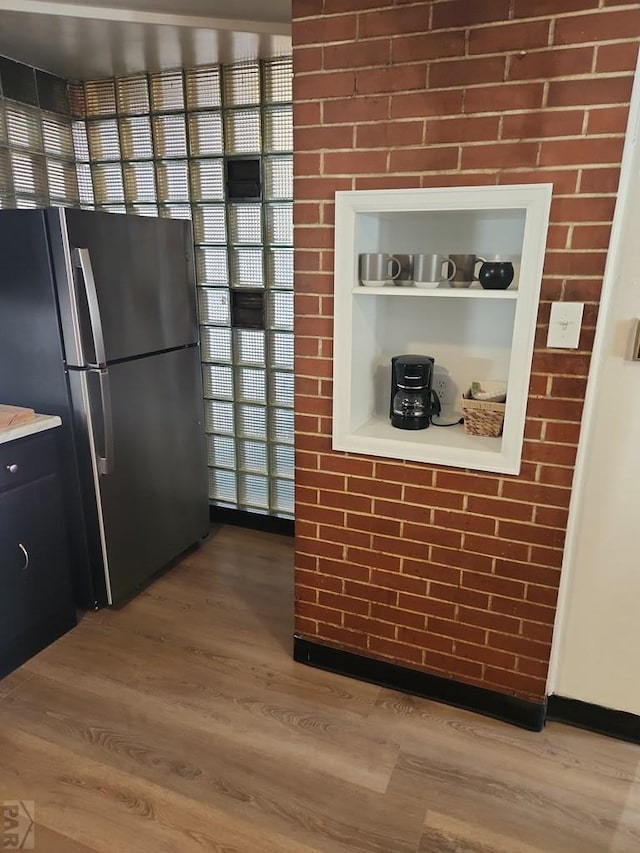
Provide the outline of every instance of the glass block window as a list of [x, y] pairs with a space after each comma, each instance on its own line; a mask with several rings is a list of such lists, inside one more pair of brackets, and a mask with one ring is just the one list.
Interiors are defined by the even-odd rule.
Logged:
[[[292, 72], [290, 56], [275, 60], [202, 67], [74, 85], [75, 118], [67, 128], [33, 123], [29, 112], [14, 119], [11, 129], [20, 157], [36, 150], [45, 156], [28, 171], [23, 168], [23, 186], [39, 187], [48, 180], [58, 193], [68, 187], [69, 171], [50, 163], [52, 144], [74, 154], [77, 202], [109, 211], [191, 219], [195, 245], [210, 501], [217, 505], [293, 518], [293, 361]], [[241, 154], [261, 158], [262, 198], [245, 202], [228, 200], [225, 183], [225, 158]], [[263, 291], [265, 329], [232, 327], [231, 294], [234, 289]], [[2, 160], [2, 140], [0, 136], [0, 205], [12, 162]]]

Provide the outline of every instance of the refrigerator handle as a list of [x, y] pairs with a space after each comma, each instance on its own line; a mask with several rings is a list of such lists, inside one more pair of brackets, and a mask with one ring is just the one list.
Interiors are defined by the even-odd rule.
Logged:
[[84, 282], [96, 360], [96, 364], [89, 366], [100, 367], [106, 363], [106, 356], [100, 311], [89, 249], [85, 248], [75, 248], [73, 251], [75, 260], [81, 271]]
[[113, 447], [114, 443], [113, 426], [113, 418], [110, 383], [110, 377], [108, 369], [100, 369], [98, 372], [99, 380], [103, 426], [103, 442], [104, 440], [103, 456], [97, 456], [97, 464], [99, 475], [107, 475], [113, 473]]

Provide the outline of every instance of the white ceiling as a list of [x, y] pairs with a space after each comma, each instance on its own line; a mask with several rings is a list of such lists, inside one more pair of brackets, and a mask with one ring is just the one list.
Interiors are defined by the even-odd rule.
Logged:
[[123, 74], [286, 55], [291, 51], [291, 0], [89, 0], [88, 4], [75, 0], [0, 0], [0, 54], [64, 77], [76, 79], [96, 79]]

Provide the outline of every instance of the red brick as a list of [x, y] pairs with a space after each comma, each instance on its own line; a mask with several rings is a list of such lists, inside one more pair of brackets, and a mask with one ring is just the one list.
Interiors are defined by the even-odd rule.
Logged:
[[[571, 465], [575, 464], [576, 448], [564, 445], [525, 441], [523, 448], [523, 459], [534, 462], [549, 462], [561, 465]], [[522, 506], [519, 503], [512, 506]], [[520, 520], [530, 520], [527, 517]]]
[[495, 531], [495, 522], [493, 518], [486, 516], [475, 516], [465, 513], [460, 513], [444, 510], [436, 510], [434, 517], [434, 524], [444, 528], [492, 535]]
[[456, 585], [460, 582], [460, 569], [446, 565], [437, 565], [436, 563], [421, 561], [417, 561], [406, 558], [402, 560], [402, 573], [407, 575], [414, 576], [428, 580], [436, 580]]
[[445, 530], [423, 525], [405, 522], [403, 526], [403, 539], [415, 540], [421, 543], [441, 545], [456, 548], [460, 547], [462, 538], [462, 534], [457, 531], [451, 530]]
[[343, 627], [327, 624], [319, 624], [317, 638], [327, 639], [340, 646], [350, 648], [361, 650], [365, 649], [366, 638], [358, 632], [352, 631]]
[[402, 610], [411, 611], [430, 616], [449, 619], [454, 617], [455, 613], [455, 603], [428, 595], [415, 595], [408, 593], [401, 592], [398, 597], [398, 605]]
[[493, 561], [491, 556], [455, 549], [445, 548], [434, 546], [431, 554], [433, 563], [442, 563], [446, 565], [454, 566], [458, 569], [469, 569], [475, 571], [491, 571]]
[[413, 647], [389, 640], [377, 638], [373, 636], [369, 638], [369, 650], [379, 655], [392, 658], [401, 661], [403, 660], [418, 663], [422, 662], [422, 651]]
[[327, 623], [337, 625], [341, 625], [342, 619], [342, 612], [328, 608], [309, 602], [299, 601], [297, 604], [297, 614], [303, 617], [312, 618]]
[[335, 577], [329, 576], [313, 571], [300, 569], [296, 569], [295, 578], [297, 583], [304, 584], [311, 587], [328, 590], [335, 592], [342, 592], [343, 583], [341, 579]]
[[[417, 93], [399, 94], [394, 95], [391, 101], [389, 116], [394, 119], [435, 116], [453, 116], [458, 115], [462, 112], [463, 104], [463, 92], [454, 90], [448, 91], [430, 91]], [[386, 118], [386, 114], [378, 118]], [[325, 111], [330, 106], [326, 104]], [[361, 119], [354, 117], [356, 121]]]
[[[534, 139], [558, 136], [573, 136], [581, 134], [584, 116], [584, 112], [580, 110], [553, 112], [538, 111], [521, 114], [504, 115], [501, 135], [503, 139]], [[549, 165], [541, 162], [541, 166]]]
[[333, 542], [343, 546], [351, 546], [359, 548], [368, 548], [370, 544], [370, 535], [357, 531], [347, 530], [342, 526], [338, 527], [329, 525], [319, 524], [317, 537], [328, 542]]
[[425, 624], [425, 613], [407, 611], [403, 606], [403, 609], [378, 603], [373, 603], [371, 607], [371, 616], [396, 625], [401, 625], [412, 628], [423, 629]]
[[542, 141], [540, 160], [540, 166], [550, 166], [593, 163], [601, 164], [621, 162], [623, 140], [610, 138], [602, 139], [583, 139]]
[[554, 609], [526, 601], [522, 601], [494, 596], [491, 600], [490, 609], [496, 612], [546, 624], [553, 625], [554, 617]]
[[382, 147], [386, 149], [401, 146], [415, 145], [423, 141], [424, 129], [424, 123], [420, 121], [409, 121], [399, 122], [384, 122], [360, 125], [356, 126], [356, 148], [361, 149]]
[[553, 442], [573, 444], [577, 444], [580, 433], [580, 425], [569, 423], [548, 423], [546, 426], [546, 435], [548, 441]]
[[429, 523], [430, 511], [428, 508], [402, 502], [393, 502], [382, 500], [375, 500], [373, 511], [376, 516], [383, 516], [421, 523]]
[[324, 154], [324, 174], [343, 174], [374, 173], [387, 169], [387, 153], [374, 151], [358, 152], [333, 152]]
[[463, 56], [465, 52], [465, 31], [461, 29], [444, 33], [423, 33], [414, 36], [393, 38], [391, 44], [393, 65], [409, 62], [416, 62], [434, 59], [441, 59], [446, 57]]
[[317, 621], [309, 619], [296, 614], [295, 619], [295, 631], [296, 635], [305, 637], [314, 638], [317, 636]]
[[546, 605], [550, 607], [556, 607], [558, 595], [558, 590], [551, 588], [535, 586], [531, 585], [528, 589], [527, 594], [527, 600]]
[[485, 54], [532, 50], [536, 48], [546, 47], [549, 42], [550, 20], [537, 20], [529, 22], [497, 22], [488, 27], [474, 27], [469, 33], [469, 54]]
[[373, 569], [371, 576], [371, 580], [372, 584], [403, 591], [418, 595], [426, 595], [426, 591], [427, 585], [425, 580], [397, 573]]
[[405, 66], [394, 66], [382, 68], [358, 70], [356, 80], [356, 91], [362, 95], [415, 90], [422, 90], [426, 88], [427, 74], [427, 65], [417, 64]]
[[396, 537], [400, 537], [400, 521], [389, 519], [378, 518], [371, 516], [349, 513], [347, 517], [347, 526], [352, 529], [375, 533], [383, 536]]
[[478, 82], [487, 83], [503, 81], [505, 76], [505, 59], [503, 55], [493, 57], [465, 57], [431, 62], [429, 73], [429, 89], [450, 88], [477, 84]]
[[517, 542], [509, 542], [503, 541], [498, 538], [477, 535], [465, 533], [464, 549], [493, 556], [525, 561], [528, 559], [528, 548], [525, 544]]
[[293, 19], [292, 26], [292, 40], [294, 48], [294, 54], [298, 45], [309, 45], [314, 44], [325, 45], [334, 42], [353, 40], [356, 36], [357, 24], [357, 15], [327, 16], [323, 15], [309, 20], [299, 20]]
[[498, 86], [482, 86], [470, 88], [465, 93], [464, 112], [469, 114], [478, 113], [502, 113], [512, 111], [540, 109], [543, 105], [544, 85], [540, 83], [505, 83]]
[[370, 495], [376, 498], [386, 498], [392, 500], [401, 498], [402, 494], [402, 483], [388, 482], [380, 478], [371, 480], [360, 477], [349, 477], [347, 481], [347, 487], [348, 491]]
[[630, 99], [632, 80], [632, 76], [620, 76], [568, 81], [552, 81], [549, 86], [548, 103], [549, 107], [562, 107], [580, 105], [588, 106], [598, 104], [628, 103]]
[[625, 106], [596, 109], [590, 111], [587, 131], [590, 135], [605, 134], [617, 134], [622, 136], [626, 133], [629, 111], [626, 105]]
[[353, 133], [352, 128], [346, 125], [331, 126], [294, 128], [294, 145], [297, 150], [311, 151], [325, 149], [351, 148], [353, 143]]
[[318, 600], [318, 593], [316, 589], [304, 586], [298, 581], [296, 581], [295, 594], [295, 602], [302, 601], [316, 603]]
[[474, 145], [463, 148], [462, 155], [462, 168], [478, 169], [501, 168], [520, 166], [532, 166], [537, 162], [538, 144], [530, 142], [522, 143], [500, 142], [489, 145]]
[[461, 676], [466, 679], [474, 679], [481, 680], [483, 665], [479, 662], [462, 659], [451, 655], [447, 655], [440, 652], [432, 652], [427, 649], [424, 653], [424, 664], [431, 669], [443, 671], [450, 677]]
[[470, 494], [489, 495], [497, 495], [498, 491], [499, 481], [496, 477], [466, 473], [439, 470], [436, 474], [436, 487], [446, 491], [451, 490]]
[[543, 679], [523, 675], [509, 671], [487, 666], [484, 675], [487, 683], [508, 688], [510, 692], [518, 693], [518, 695], [528, 695], [536, 698], [543, 699], [545, 694], [545, 680]]
[[381, 10], [377, 8], [369, 12], [361, 12], [359, 19], [359, 38], [362, 39], [384, 35], [395, 36], [406, 34], [413, 34], [427, 31], [429, 27], [429, 6], [421, 3], [416, 5]]
[[596, 9], [599, 5], [599, 0], [535, 0], [535, 6], [532, 10], [532, 4], [531, 0], [515, 0], [514, 5], [514, 18], [539, 16], [556, 15], [567, 12], [571, 12], [584, 11], [588, 9]]
[[452, 2], [433, 4], [433, 17], [432, 26], [434, 30], [440, 29], [453, 28], [459, 29], [481, 23], [485, 23], [493, 21], [500, 22], [508, 18], [510, 6], [509, 0], [485, 0], [481, 3], [470, 3], [466, 0], [452, 0]]
[[338, 610], [367, 615], [369, 611], [369, 603], [360, 599], [356, 599], [341, 593], [337, 593], [323, 590], [318, 593], [318, 603], [323, 606], [329, 607]]
[[367, 190], [411, 188], [419, 187], [420, 183], [419, 179], [413, 176], [383, 175], [370, 177], [356, 177], [355, 182], [355, 189], [362, 189]]
[[540, 399], [531, 398], [528, 407], [527, 412], [530, 417], [552, 420], [551, 419], [569, 421], [580, 422], [582, 413], [583, 406], [582, 401], [576, 400]]
[[522, 623], [522, 636], [531, 639], [550, 644], [553, 636], [553, 625], [547, 625], [525, 621]]
[[518, 671], [524, 674], [534, 676], [541, 679], [546, 679], [548, 668], [548, 662], [537, 661], [525, 658], [518, 659], [517, 667]]
[[573, 468], [550, 466], [546, 466], [541, 466], [539, 481], [544, 484], [571, 487], [573, 480]]
[[608, 249], [611, 233], [611, 227], [608, 223], [607, 225], [576, 225], [573, 230], [571, 244], [573, 249], [592, 249], [597, 248], [604, 249]]
[[308, 72], [322, 69], [323, 53], [322, 46], [308, 48], [304, 47], [297, 47], [293, 52], [293, 71], [295, 76]]
[[515, 656], [506, 652], [493, 649], [488, 647], [473, 645], [464, 642], [456, 641], [455, 646], [455, 654], [461, 657], [499, 667], [508, 668], [514, 668], [516, 661]]
[[426, 141], [431, 144], [455, 142], [463, 142], [496, 139], [498, 135], [499, 118], [495, 116], [471, 117], [469, 115], [456, 118], [446, 119], [428, 119], [426, 129]]
[[458, 618], [460, 622], [478, 627], [515, 635], [519, 632], [521, 623], [519, 619], [501, 614], [492, 613], [491, 611], [472, 609], [467, 607], [460, 607], [458, 611]]
[[[350, 561], [367, 566], [373, 569], [386, 570], [390, 575], [394, 576], [399, 572], [401, 559], [396, 555], [382, 553], [363, 547], [354, 546], [348, 548], [347, 556]], [[404, 588], [400, 583], [395, 588]], [[376, 583], [371, 574], [372, 583]]]
[[507, 596], [513, 598], [524, 598], [525, 587], [524, 583], [505, 578], [491, 574], [480, 573], [464, 572], [462, 580], [463, 585], [472, 589], [482, 590], [492, 594]]
[[[431, 599], [485, 610], [488, 607], [489, 599], [488, 595], [472, 589], [430, 582], [429, 587], [428, 594]], [[443, 616], [449, 615], [445, 613], [437, 613], [434, 615]]]
[[[635, 39], [627, 43], [603, 44], [597, 47], [596, 71], [600, 73], [610, 73], [618, 71], [626, 71], [633, 72], [636, 65], [638, 50], [638, 45]], [[638, 0], [630, 0], [635, 4]]]
[[555, 170], [537, 169], [533, 171], [524, 169], [512, 170], [507, 170], [499, 176], [499, 183], [553, 183], [553, 190], [556, 195], [572, 194], [576, 192], [580, 172], [575, 169]]
[[535, 507], [535, 519], [536, 523], [549, 527], [556, 527], [562, 529], [566, 529], [568, 518], [568, 510], [552, 507]]
[[[320, 249], [325, 248], [332, 248], [334, 239], [334, 229], [330, 227], [312, 226], [303, 226], [296, 229], [296, 245], [301, 248], [316, 248]], [[311, 313], [302, 311], [296, 306], [296, 313], [297, 317], [306, 313]], [[315, 313], [319, 312], [319, 300], [318, 307]]]
[[318, 125], [321, 120], [321, 111], [319, 102], [307, 102], [305, 103], [295, 103], [293, 111], [294, 121], [294, 128], [298, 128], [310, 125]]
[[640, 33], [640, 9], [615, 11], [602, 11], [596, 14], [559, 18], [556, 22], [554, 33], [554, 44], [573, 44], [582, 42], [601, 41], [629, 38], [630, 35]]
[[[297, 199], [310, 199], [314, 200], [333, 199], [337, 190], [351, 190], [351, 178], [325, 178], [298, 177], [294, 172], [294, 194]], [[320, 269], [319, 263], [320, 257], [318, 253], [304, 252], [296, 249], [295, 256], [296, 269], [308, 271]]]
[[419, 172], [437, 170], [446, 170], [456, 168], [458, 163], [458, 152], [457, 147], [432, 147], [425, 147], [390, 151], [389, 170], [393, 172]]
[[346, 628], [362, 632], [364, 634], [377, 636], [390, 639], [394, 639], [396, 635], [396, 627], [388, 623], [381, 622], [378, 620], [356, 614], [352, 614], [347, 612], [344, 616], [344, 624]]
[[552, 568], [561, 569], [563, 558], [563, 552], [561, 548], [547, 548], [535, 545], [531, 550], [531, 560], [536, 563], [546, 565]]
[[336, 124], [346, 124], [350, 126], [355, 122], [362, 122], [383, 120], [389, 118], [389, 97], [366, 97], [353, 97], [346, 99], [339, 99], [327, 101], [323, 105], [323, 119], [325, 125]]
[[[583, 196], [577, 195], [571, 198], [553, 198], [551, 206], [551, 217], [554, 222], [591, 222], [595, 221], [606, 222], [612, 221], [615, 204], [615, 197], [601, 196]], [[580, 192], [586, 192], [582, 186]], [[582, 181], [584, 184], [584, 172]]]
[[499, 535], [506, 539], [554, 547], [562, 547], [564, 536], [563, 532], [550, 528], [546, 528], [533, 524], [529, 525], [504, 521], [499, 522]]
[[509, 636], [502, 633], [498, 633], [490, 632], [487, 641], [490, 647], [512, 652], [520, 657], [526, 657], [541, 661], [548, 661], [551, 650], [551, 644], [540, 642], [520, 636]]
[[338, 69], [351, 69], [360, 67], [385, 65], [390, 62], [391, 42], [389, 38], [359, 42], [356, 50], [353, 43], [348, 43], [337, 45], [326, 45], [323, 52], [323, 66], [325, 70]]
[[297, 18], [317, 16], [321, 15], [323, 11], [324, 0], [296, 0], [295, 17]]
[[426, 488], [418, 486], [405, 485], [403, 501], [409, 504], [416, 504], [422, 507], [444, 507], [454, 509], [462, 509], [464, 500], [462, 494], [451, 492], [447, 492], [431, 488]]
[[486, 637], [486, 631], [481, 628], [456, 622], [440, 619], [433, 617], [428, 617], [427, 627], [429, 631], [456, 639], [480, 644], [484, 644]]
[[397, 637], [399, 641], [432, 651], [451, 653], [453, 650], [453, 639], [444, 637], [421, 630], [399, 626], [397, 630]]
[[330, 507], [339, 508], [354, 512], [370, 513], [372, 508], [372, 503], [371, 499], [366, 497], [339, 492], [320, 491], [319, 498], [320, 505]]
[[557, 49], [538, 51], [511, 56], [507, 74], [508, 80], [521, 80], [565, 78], [574, 75], [583, 75], [591, 72], [594, 51], [594, 47], [581, 47], [573, 49]]

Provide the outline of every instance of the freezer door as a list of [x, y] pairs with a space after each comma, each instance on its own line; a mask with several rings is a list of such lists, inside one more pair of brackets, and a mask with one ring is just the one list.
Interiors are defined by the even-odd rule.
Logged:
[[185, 221], [113, 214], [103, 212], [56, 208], [47, 212], [67, 364], [73, 366], [98, 365], [196, 343], [198, 337], [192, 244], [190, 223]]
[[85, 371], [92, 464], [85, 486], [93, 492], [99, 516], [99, 532], [103, 558], [107, 603], [119, 603], [135, 592], [152, 576], [189, 547], [207, 535], [209, 526], [208, 493], [199, 350], [196, 346], [113, 365], [105, 371]]

